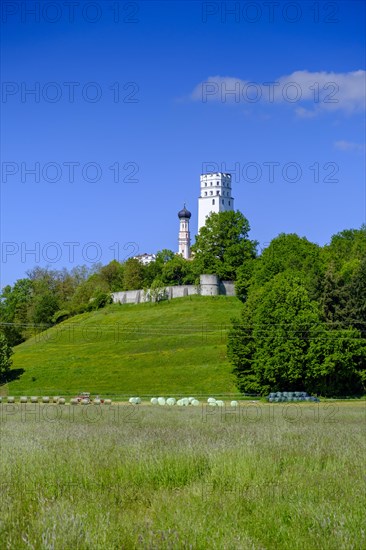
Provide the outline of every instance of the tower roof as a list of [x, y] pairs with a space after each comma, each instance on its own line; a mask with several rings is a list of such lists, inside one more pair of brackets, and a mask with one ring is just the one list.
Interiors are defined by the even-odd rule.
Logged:
[[191, 212], [189, 212], [186, 208], [185, 203], [183, 209], [178, 212], [178, 216], [181, 220], [181, 218], [185, 218], [190, 219], [191, 217]]

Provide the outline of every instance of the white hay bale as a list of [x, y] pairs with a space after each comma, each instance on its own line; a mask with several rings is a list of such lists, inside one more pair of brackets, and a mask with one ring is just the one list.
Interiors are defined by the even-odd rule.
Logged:
[[192, 397], [189, 397], [188, 400], [189, 400], [189, 404], [191, 404], [194, 400], [196, 398]]
[[73, 405], [78, 405], [78, 399], [76, 398], [71, 398], [70, 400], [70, 404]]
[[59, 399], [59, 396], [53, 396], [52, 400], [53, 402], [54, 403], [58, 403]]
[[28, 399], [27, 396], [21, 396], [20, 399], [20, 403], [27, 403]]
[[99, 405], [101, 404], [101, 400], [99, 398], [95, 398], [93, 401], [93, 402], [95, 405]]
[[230, 404], [232, 408], [233, 407], [237, 407], [239, 405], [238, 401], [234, 400], [232, 400]]
[[89, 399], [85, 398], [81, 400], [81, 404], [84, 405], [88, 405], [90, 403]]
[[169, 398], [166, 400], [166, 404], [169, 406], [174, 406], [176, 403], [176, 399], [174, 398]]
[[158, 404], [162, 406], [164, 406], [166, 403], [166, 401], [164, 397], [159, 397], [158, 400]]
[[132, 397], [129, 399], [129, 403], [137, 405], [141, 403], [141, 398], [137, 397]]
[[152, 405], [157, 405], [158, 403], [158, 399], [154, 397], [150, 399], [150, 401]]
[[62, 405], [66, 404], [65, 403], [65, 398], [60, 397], [58, 400], [58, 403]]
[[9, 403], [13, 403], [15, 402], [15, 398], [12, 396], [8, 396], [7, 398], [7, 402]]
[[191, 404], [193, 406], [199, 406], [200, 403], [199, 402], [197, 399], [194, 399]]
[[183, 398], [182, 401], [183, 406], [188, 406], [189, 404], [189, 398]]
[[216, 400], [216, 405], [219, 407], [224, 407], [225, 405], [225, 404], [223, 400]]
[[42, 403], [49, 403], [49, 397], [47, 396], [43, 396], [42, 399]]
[[112, 404], [112, 400], [110, 399], [105, 399], [104, 402], [105, 405], [110, 405]]
[[211, 397], [207, 399], [207, 403], [209, 404], [214, 403], [214, 404], [216, 403], [216, 399], [212, 397]]
[[33, 403], [37, 403], [38, 401], [38, 396], [31, 396], [30, 400], [32, 404]]

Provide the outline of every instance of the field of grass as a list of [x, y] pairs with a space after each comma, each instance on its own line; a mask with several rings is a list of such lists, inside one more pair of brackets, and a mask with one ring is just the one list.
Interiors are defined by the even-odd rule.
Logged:
[[1, 505], [0, 526], [1, 547], [5, 549], [130, 549], [134, 548], [157, 549], [299, 549], [360, 550], [366, 548], [365, 511], [366, 507], [365, 448], [366, 403], [269, 404], [241, 402], [240, 407], [229, 414], [229, 409], [116, 405], [102, 409], [97, 406], [21, 405], [0, 405], [0, 435], [1, 439], [0, 484]]
[[228, 394], [236, 392], [235, 382], [226, 355], [227, 330], [230, 324], [230, 319], [239, 315], [242, 303], [236, 298], [222, 296], [216, 297], [193, 296], [155, 304], [112, 305], [96, 312], [79, 315], [30, 339], [16, 348], [13, 358], [13, 373], [19, 376], [0, 389], [0, 395], [72, 395], [82, 391], [103, 395], [175, 395]]

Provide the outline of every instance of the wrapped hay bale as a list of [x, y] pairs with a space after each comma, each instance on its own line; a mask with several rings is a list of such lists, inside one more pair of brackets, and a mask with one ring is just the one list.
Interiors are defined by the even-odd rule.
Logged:
[[152, 405], [157, 405], [158, 403], [158, 398], [153, 397], [150, 401]]
[[20, 403], [27, 403], [28, 399], [27, 396], [21, 396], [20, 399]]

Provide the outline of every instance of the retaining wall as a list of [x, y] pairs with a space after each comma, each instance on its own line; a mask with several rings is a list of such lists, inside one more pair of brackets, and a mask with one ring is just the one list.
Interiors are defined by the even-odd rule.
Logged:
[[[204, 296], [211, 296], [220, 295], [235, 296], [235, 291], [234, 282], [230, 281], [220, 281], [217, 275], [200, 275], [200, 286], [192, 285], [170, 286], [165, 287], [166, 297], [169, 299], [179, 298], [187, 296], [200, 294]], [[147, 293], [143, 290], [132, 290], [128, 291], [113, 292], [112, 294], [113, 303], [130, 304], [135, 303], [142, 303], [151, 301], [151, 297], [148, 290]]]

